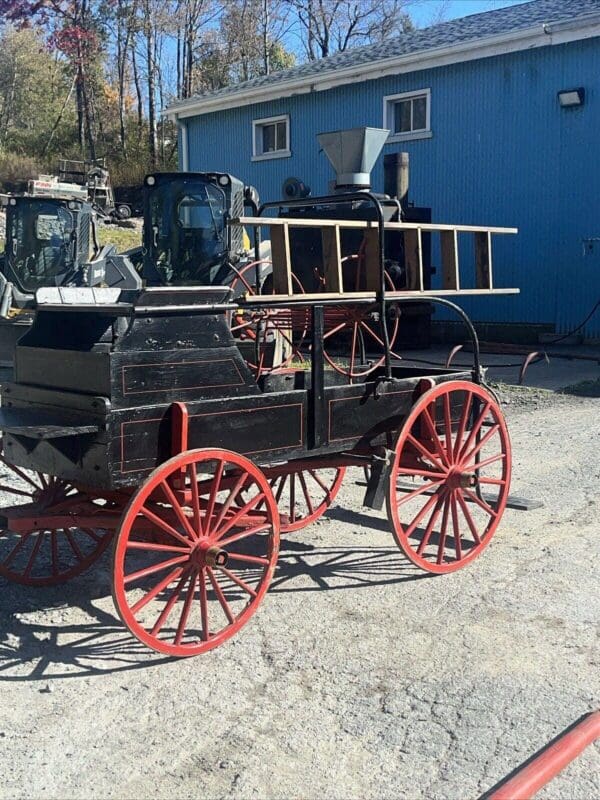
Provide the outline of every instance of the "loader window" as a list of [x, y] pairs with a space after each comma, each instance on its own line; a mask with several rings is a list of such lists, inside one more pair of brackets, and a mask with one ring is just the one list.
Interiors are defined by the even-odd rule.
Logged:
[[55, 285], [74, 269], [74, 237], [76, 230], [76, 221], [73, 212], [61, 205], [48, 202], [42, 202], [38, 199], [30, 202], [23, 202], [13, 207], [8, 206], [8, 236], [9, 240], [7, 250], [8, 262], [21, 289], [27, 292], [32, 292], [41, 287]]
[[227, 256], [227, 239], [225, 223], [227, 206], [224, 192], [212, 184], [202, 181], [181, 182], [159, 185], [153, 193], [150, 201], [151, 239], [147, 247], [164, 282], [168, 284], [212, 285]]

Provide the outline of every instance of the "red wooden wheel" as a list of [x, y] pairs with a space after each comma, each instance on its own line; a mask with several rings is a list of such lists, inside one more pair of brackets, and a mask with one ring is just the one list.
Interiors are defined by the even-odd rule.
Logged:
[[[387, 494], [388, 517], [397, 543], [411, 561], [423, 569], [435, 573], [452, 572], [472, 561], [489, 544], [505, 509], [509, 491], [511, 468], [510, 440], [502, 413], [495, 399], [480, 386], [464, 381], [449, 381], [438, 385], [421, 396], [409, 414], [399, 436]], [[421, 485], [407, 484], [407, 479], [417, 480]]]
[[[329, 365], [340, 374], [353, 378], [358, 378], [368, 375], [383, 364], [385, 360], [385, 348], [381, 321], [379, 319], [379, 307], [343, 305], [326, 307], [324, 313], [324, 356]], [[341, 337], [350, 339], [350, 350], [349, 357], [331, 353], [332, 342]], [[399, 318], [396, 314], [388, 331], [390, 348], [393, 348], [399, 328]], [[387, 288], [393, 292], [395, 287], [391, 278], [386, 271], [385, 277]], [[361, 278], [360, 265], [365, 262], [361, 255], [352, 258], [358, 260], [357, 281]], [[365, 356], [376, 352], [374, 360], [367, 364], [363, 363]], [[356, 291], [361, 287], [357, 282]]]
[[[257, 358], [250, 360], [246, 359], [247, 365], [257, 373], [257, 377], [273, 370], [288, 367], [294, 360], [305, 362], [301, 350], [308, 331], [309, 313], [307, 308], [286, 308], [238, 309], [232, 316], [231, 331], [238, 339], [254, 341]], [[245, 287], [247, 296], [254, 296], [258, 294], [251, 280], [255, 276], [257, 263], [271, 263], [267, 262], [253, 262], [236, 271], [236, 275], [230, 285], [235, 290], [239, 283]], [[275, 356], [272, 365], [265, 365], [266, 350], [279, 336], [283, 343], [281, 356]], [[304, 289], [299, 279], [292, 272], [292, 281], [295, 294], [304, 294]], [[262, 294], [273, 294], [271, 275], [263, 281]]]
[[279, 508], [282, 533], [298, 530], [307, 526], [322, 516], [333, 502], [342, 484], [346, 468], [333, 468], [303, 469], [272, 475], [270, 470], [265, 471]]
[[[87, 528], [70, 527], [66, 528], [45, 528], [16, 533], [8, 530], [0, 530], [0, 575], [10, 581], [29, 586], [51, 586], [63, 583], [83, 572], [100, 557], [111, 541], [112, 535], [109, 531]], [[0, 492], [7, 496], [9, 505], [32, 504], [41, 511], [59, 503], [74, 500], [79, 496], [77, 490], [67, 482], [40, 473], [30, 472], [9, 464], [0, 455]]]
[[[279, 517], [275, 500], [265, 476], [251, 461], [230, 451], [214, 449], [199, 449], [179, 454], [156, 469], [131, 499], [124, 513], [114, 550], [113, 573], [113, 598], [122, 620], [134, 636], [157, 652], [177, 656], [192, 656], [214, 648], [236, 633], [253, 615], [267, 590], [275, 568], [279, 546]], [[151, 534], [154, 529], [164, 535], [157, 540]]]

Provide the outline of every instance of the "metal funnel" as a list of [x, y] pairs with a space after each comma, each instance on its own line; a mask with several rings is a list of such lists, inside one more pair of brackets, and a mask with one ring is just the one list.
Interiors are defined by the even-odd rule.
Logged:
[[336, 173], [336, 189], [345, 188], [370, 188], [370, 173], [389, 135], [389, 130], [369, 127], [356, 128], [318, 134], [317, 139], [332, 165]]

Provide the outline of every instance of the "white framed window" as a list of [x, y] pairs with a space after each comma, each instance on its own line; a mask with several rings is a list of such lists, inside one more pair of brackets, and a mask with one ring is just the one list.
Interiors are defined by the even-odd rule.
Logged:
[[388, 141], [400, 141], [412, 139], [428, 138], [432, 136], [430, 123], [431, 90], [429, 88], [420, 90], [383, 97], [383, 115], [384, 127], [390, 130]]
[[274, 158], [290, 157], [291, 153], [290, 148], [290, 125], [289, 114], [275, 117], [253, 120], [252, 125], [252, 131], [253, 147], [252, 160], [264, 160]]

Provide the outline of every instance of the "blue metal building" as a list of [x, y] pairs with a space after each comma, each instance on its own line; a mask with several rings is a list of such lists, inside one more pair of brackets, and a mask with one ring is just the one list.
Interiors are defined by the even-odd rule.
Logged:
[[[561, 334], [578, 326], [600, 298], [600, 0], [536, 0], [528, 3], [459, 19], [406, 34], [382, 45], [364, 47], [180, 102], [167, 109], [180, 126], [180, 168], [187, 170], [216, 170], [228, 172], [257, 187], [263, 201], [279, 199], [284, 178], [298, 176], [311, 186], [315, 194], [326, 193], [333, 174], [326, 156], [318, 151], [317, 133], [365, 125], [391, 129], [383, 153], [404, 151], [410, 154], [410, 199], [417, 205], [432, 206], [434, 222], [511, 226], [519, 227], [519, 236], [497, 238], [494, 256], [496, 284], [521, 287], [520, 296], [472, 299], [467, 308], [477, 321], [548, 324]], [[582, 330], [587, 338], [600, 338], [600, 307]], [[373, 171], [373, 188], [383, 190], [382, 157]]]

